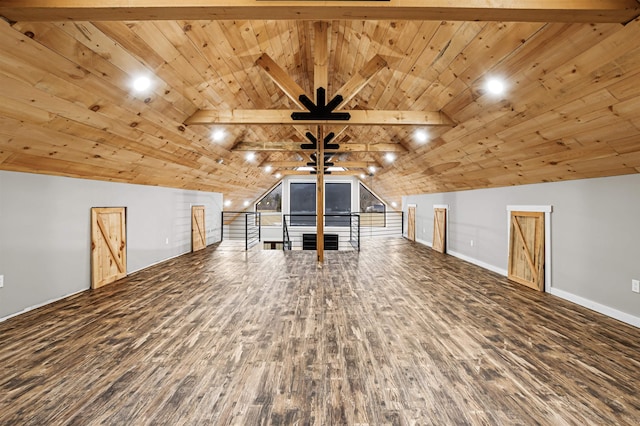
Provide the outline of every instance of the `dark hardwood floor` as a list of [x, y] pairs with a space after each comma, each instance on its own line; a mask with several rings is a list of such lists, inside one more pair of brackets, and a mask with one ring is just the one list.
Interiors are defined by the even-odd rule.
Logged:
[[545, 294], [509, 282], [505, 278], [420, 245], [399, 239], [366, 243], [361, 252], [325, 252], [326, 266], [317, 269], [314, 252], [251, 251], [247, 253], [216, 246], [157, 265], [97, 291], [89, 291], [0, 323], [0, 425], [149, 425], [309, 425], [450, 425], [473, 424], [496, 425], [571, 425], [640, 424], [640, 330]]

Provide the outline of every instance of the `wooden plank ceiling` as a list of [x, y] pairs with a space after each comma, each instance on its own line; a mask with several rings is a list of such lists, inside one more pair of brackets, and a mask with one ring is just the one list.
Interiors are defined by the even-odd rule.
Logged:
[[[0, 56], [0, 169], [221, 192], [239, 208], [241, 200], [253, 200], [310, 158], [299, 147], [310, 124], [291, 125], [288, 110], [302, 109], [290, 92], [299, 89], [314, 100], [314, 24], [319, 18], [328, 24], [328, 100], [341, 89], [355, 94], [341, 109], [353, 111], [357, 125], [327, 124], [324, 130], [334, 132], [341, 147], [332, 160], [363, 179], [389, 202], [407, 194], [449, 191], [637, 173], [640, 167], [640, 8], [636, 0], [554, 2], [557, 9], [549, 10], [532, 1], [518, 2], [519, 9], [479, 7], [479, 0], [462, 1], [460, 7], [418, 6], [416, 1], [350, 2], [341, 9], [336, 1], [303, 3], [234, 1], [235, 10], [224, 1], [193, 2], [199, 7], [172, 7], [169, 2], [136, 1], [140, 7], [98, 7], [100, 2], [76, 1], [73, 5], [39, 1], [3, 1], [0, 7]], [[508, 89], [499, 98], [486, 92], [485, 82], [492, 76], [503, 78]], [[135, 93], [131, 87], [133, 77], [148, 75], [153, 83], [149, 93]], [[426, 143], [415, 139], [418, 130], [429, 132]], [[213, 20], [193, 20], [196, 10]], [[224, 130], [222, 140], [212, 140], [214, 130]], [[394, 152], [395, 162], [386, 161], [387, 152]], [[247, 150], [256, 153], [254, 160], [246, 160]], [[368, 166], [376, 166], [376, 173], [369, 177]]]

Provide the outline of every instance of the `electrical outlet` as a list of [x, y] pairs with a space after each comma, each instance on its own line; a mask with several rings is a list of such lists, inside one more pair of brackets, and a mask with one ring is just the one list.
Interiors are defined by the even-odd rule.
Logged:
[[474, 240], [470, 240], [470, 246], [473, 247], [474, 245]]
[[167, 237], [165, 241], [165, 245], [166, 243], [168, 246], [169, 242], [169, 238]]
[[632, 291], [636, 293], [640, 293], [640, 280], [637, 280], [633, 279], [632, 282]]
[[4, 276], [2, 275], [0, 275], [0, 287], [1, 289], [4, 285]]

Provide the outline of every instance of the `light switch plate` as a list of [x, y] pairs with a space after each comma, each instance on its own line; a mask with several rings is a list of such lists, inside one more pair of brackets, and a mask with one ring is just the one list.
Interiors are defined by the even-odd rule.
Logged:
[[1, 289], [4, 285], [4, 276], [2, 275], [0, 275], [0, 287]]
[[632, 282], [632, 291], [638, 293], [640, 293], [640, 280], [637, 280], [633, 279]]

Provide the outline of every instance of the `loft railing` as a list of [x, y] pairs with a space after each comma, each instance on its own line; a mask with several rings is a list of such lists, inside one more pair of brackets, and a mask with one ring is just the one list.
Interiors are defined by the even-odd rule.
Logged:
[[303, 243], [304, 235], [314, 233], [316, 232], [316, 214], [283, 214], [283, 234], [286, 228], [286, 235], [283, 236], [283, 250], [299, 250], [303, 249]]
[[403, 211], [386, 211], [384, 212], [368, 212], [359, 214], [360, 220], [360, 235], [361, 239], [376, 238], [384, 238], [401, 237], [403, 233]]
[[353, 248], [360, 251], [360, 215], [356, 214], [351, 214], [350, 221], [350, 236], [349, 241]]
[[[335, 250], [360, 249], [359, 224], [359, 214], [350, 213], [345, 214], [324, 214], [324, 232], [325, 250]], [[283, 217], [283, 250], [316, 249], [317, 218], [316, 214], [285, 214]]]
[[222, 223], [223, 225], [222, 240], [240, 241], [244, 241], [245, 251], [257, 244], [261, 238], [261, 217], [259, 212], [234, 212], [222, 211]]
[[[337, 249], [342, 250], [360, 250], [362, 246], [362, 241], [371, 238], [384, 238], [401, 237], [403, 233], [403, 213], [394, 211], [370, 212], [343, 214], [324, 214], [325, 250]], [[262, 215], [258, 212], [222, 212], [222, 219], [223, 227], [222, 240], [229, 240], [244, 241], [245, 251], [259, 243], [261, 239]], [[282, 234], [283, 250], [289, 250], [304, 249], [306, 240], [306, 248], [316, 247], [317, 219], [316, 214], [284, 214], [282, 218]]]
[[291, 241], [290, 237], [286, 220], [282, 220], [283, 230], [283, 250], [291, 250], [292, 248]]

